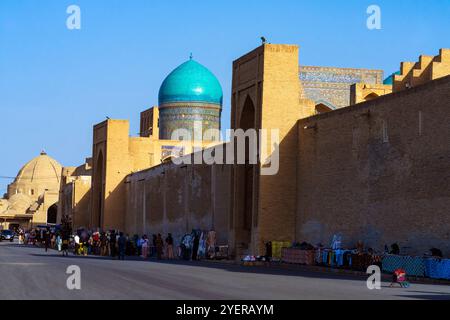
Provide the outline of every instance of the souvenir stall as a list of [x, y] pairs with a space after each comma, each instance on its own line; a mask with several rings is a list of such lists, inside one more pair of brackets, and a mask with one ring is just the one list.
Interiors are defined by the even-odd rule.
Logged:
[[417, 257], [396, 255], [387, 254], [383, 256], [382, 264], [382, 268], [383, 272], [389, 273], [393, 273], [396, 269], [401, 269], [405, 270], [408, 276], [423, 277], [425, 276], [425, 259], [421, 257]]
[[362, 242], [357, 243], [356, 249], [344, 249], [342, 246], [342, 239], [341, 235], [334, 235], [329, 248], [325, 247], [321, 244], [314, 246], [305, 242], [301, 244], [294, 244], [288, 247], [282, 248], [282, 262], [291, 264], [310, 265], [316, 265], [337, 268], [343, 268], [361, 271], [366, 271], [370, 265], [381, 265], [382, 256], [374, 253], [372, 249], [364, 250], [364, 246]]
[[192, 232], [183, 236], [180, 242], [179, 253], [179, 257], [185, 260], [189, 260], [194, 259], [198, 260], [205, 259], [228, 259], [228, 245], [217, 245], [217, 236], [214, 230], [207, 231], [197, 230], [192, 230]]
[[445, 259], [429, 258], [425, 260], [425, 275], [431, 278], [435, 279], [439, 279], [450, 280], [450, 259]]
[[434, 279], [450, 280], [450, 259], [445, 259], [430, 257], [418, 257], [399, 255], [393, 255], [387, 254], [383, 257], [382, 264], [382, 270], [387, 273], [391, 273], [398, 269], [403, 269], [408, 276], [417, 277], [426, 277]]

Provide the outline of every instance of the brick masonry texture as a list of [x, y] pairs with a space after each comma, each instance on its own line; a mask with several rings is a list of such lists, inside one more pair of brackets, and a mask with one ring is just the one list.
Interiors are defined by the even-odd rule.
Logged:
[[[405, 91], [381, 97], [375, 100], [326, 114], [308, 118], [299, 122], [298, 174], [298, 203], [296, 239], [328, 244], [334, 233], [342, 233], [345, 246], [352, 246], [361, 239], [369, 246], [382, 250], [384, 245], [398, 242], [405, 253], [421, 254], [433, 247], [441, 248], [447, 256], [450, 252], [450, 76]], [[305, 129], [306, 125], [315, 129]]]
[[[91, 197], [91, 227], [124, 229], [128, 233], [172, 233], [177, 240], [193, 229], [216, 229], [221, 244], [229, 244], [232, 253], [239, 255], [248, 253], [263, 254], [265, 241], [293, 241], [329, 244], [334, 234], [342, 233], [344, 246], [352, 247], [360, 240], [377, 250], [383, 250], [385, 244], [399, 243], [403, 253], [421, 254], [433, 247], [440, 248], [448, 257], [450, 249], [450, 76], [438, 79], [432, 78], [409, 89], [389, 94], [390, 88], [380, 84], [382, 72], [367, 71], [368, 75], [375, 75], [373, 84], [356, 87], [361, 99], [366, 99], [365, 94], [375, 90], [382, 97], [312, 117], [316, 103], [305, 98], [305, 91], [299, 76], [299, 46], [266, 44], [250, 52], [233, 62], [233, 72], [231, 128], [279, 129], [279, 172], [272, 176], [261, 175], [261, 165], [207, 165], [181, 166], [162, 162], [161, 152], [173, 145], [173, 141], [159, 139], [149, 134], [156, 117], [149, 113], [142, 121], [143, 137], [129, 138], [129, 122], [109, 120], [94, 127], [93, 174]], [[446, 65], [439, 61], [439, 75], [445, 75]], [[332, 69], [341, 79], [350, 72]], [[445, 49], [438, 60], [445, 60]]]

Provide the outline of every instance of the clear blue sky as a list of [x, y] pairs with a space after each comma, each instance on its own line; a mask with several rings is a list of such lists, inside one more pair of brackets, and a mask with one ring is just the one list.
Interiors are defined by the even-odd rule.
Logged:
[[[229, 122], [232, 61], [260, 44], [259, 37], [263, 35], [272, 43], [300, 44], [300, 63], [306, 65], [373, 68], [385, 70], [385, 76], [397, 70], [401, 61], [416, 60], [419, 54], [437, 54], [440, 47], [450, 47], [450, 0], [348, 0], [342, 1], [262, 0], [181, 0], [160, 1], [146, 0], [0, 0], [0, 176], [15, 176], [22, 165], [44, 149], [65, 166], [78, 165], [91, 154], [92, 126], [108, 117], [131, 120], [132, 135], [138, 133], [139, 111], [156, 104], [159, 87], [165, 76], [174, 68], [186, 60], [192, 51], [195, 59], [209, 68], [220, 79], [224, 92], [223, 128], [229, 127]], [[82, 30], [70, 32], [66, 27], [66, 8], [72, 4], [80, 6], [82, 14]], [[366, 28], [366, 8], [372, 4], [380, 5], [382, 12], [382, 30], [371, 31]], [[0, 193], [5, 192], [8, 180], [0, 179]]]

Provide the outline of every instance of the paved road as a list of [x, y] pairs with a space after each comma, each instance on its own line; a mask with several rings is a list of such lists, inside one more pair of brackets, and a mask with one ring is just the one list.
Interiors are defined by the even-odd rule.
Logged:
[[[105, 258], [91, 257], [62, 257], [54, 251], [45, 253], [44, 249], [28, 247], [2, 242], [0, 248], [0, 299], [203, 299], [378, 299], [450, 299], [450, 286], [413, 284], [409, 289], [390, 289], [384, 282], [382, 290], [371, 291], [367, 289], [364, 280], [358, 278], [323, 274], [261, 268], [251, 268], [213, 263], [198, 263], [139, 261], [118, 261]], [[69, 265], [78, 265], [81, 269], [81, 290], [69, 291], [66, 286], [67, 275], [66, 270]]]

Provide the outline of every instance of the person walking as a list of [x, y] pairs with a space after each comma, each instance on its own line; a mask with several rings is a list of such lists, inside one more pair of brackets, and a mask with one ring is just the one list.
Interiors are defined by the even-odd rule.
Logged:
[[79, 255], [80, 253], [80, 238], [78, 234], [76, 234], [74, 238], [75, 246], [74, 251], [75, 249], [74, 253], [75, 255]]
[[63, 251], [62, 250], [62, 239], [60, 234], [59, 233], [56, 239], [56, 243], [58, 251], [59, 252]]
[[125, 255], [128, 256], [132, 256], [136, 255], [136, 246], [134, 241], [130, 238], [129, 234], [126, 234], [125, 236], [126, 240], [126, 244]]
[[52, 249], [56, 248], [56, 236], [57, 235], [53, 234], [51, 236], [51, 247]]
[[23, 231], [20, 231], [19, 234], [19, 244], [24, 244], [24, 235]]
[[41, 229], [37, 234], [37, 242], [40, 247], [42, 247], [42, 246], [44, 239], [45, 233], [43, 229]]
[[156, 243], [157, 259], [160, 260], [162, 259], [163, 251], [163, 247], [164, 245], [163, 240], [161, 234], [158, 234], [157, 238], [156, 239]]
[[44, 234], [44, 238], [45, 252], [48, 252], [48, 248], [50, 247], [51, 243], [51, 236], [50, 231], [47, 227], [47, 229]]
[[125, 253], [127, 241], [127, 239], [124, 235], [123, 232], [120, 232], [118, 240], [119, 258], [119, 260], [125, 260]]
[[133, 237], [133, 244], [136, 248], [136, 252], [133, 253], [136, 254], [139, 256], [142, 256], [142, 248], [144, 237], [145, 236], [139, 237], [136, 233]]
[[62, 252], [63, 256], [68, 256], [69, 254], [68, 249], [69, 251], [69, 235], [64, 233], [62, 237]]
[[110, 244], [110, 254], [113, 259], [116, 255], [116, 234], [114, 230], [110, 233], [109, 246]]
[[141, 257], [145, 259], [147, 259], [148, 255], [148, 250], [149, 244], [147, 235], [144, 235], [142, 238], [141, 245], [142, 253]]
[[167, 249], [167, 254], [166, 252], [167, 257], [169, 260], [173, 260], [174, 259], [173, 244], [173, 238], [170, 232], [168, 235], [168, 236], [165, 241], [166, 241]]
[[100, 238], [100, 255], [103, 256], [107, 256], [108, 254], [108, 239], [105, 233], [103, 232], [102, 231]]
[[81, 236], [80, 237], [80, 255], [87, 256], [87, 255], [89, 248], [89, 237], [86, 232], [82, 232]]
[[193, 243], [192, 256], [192, 260], [194, 261], [198, 260], [198, 251], [200, 242], [200, 238], [197, 233], [195, 235]]
[[212, 230], [208, 232], [207, 241], [207, 257], [210, 259], [214, 259], [216, 254], [216, 232], [213, 230]]
[[93, 235], [91, 235], [88, 240], [88, 254], [91, 255], [95, 255], [96, 253], [96, 242], [94, 242], [94, 239]]
[[94, 255], [100, 255], [100, 233], [97, 231], [92, 234], [92, 250]]

